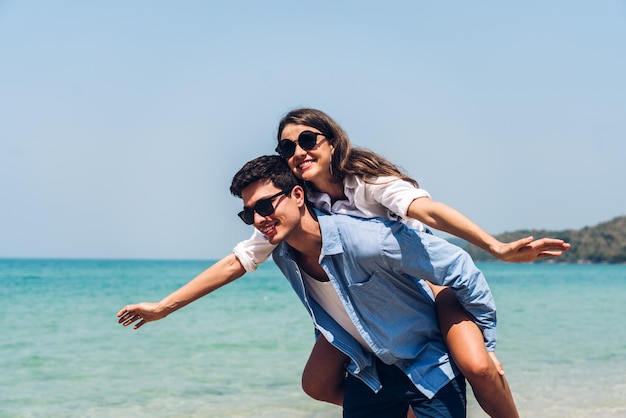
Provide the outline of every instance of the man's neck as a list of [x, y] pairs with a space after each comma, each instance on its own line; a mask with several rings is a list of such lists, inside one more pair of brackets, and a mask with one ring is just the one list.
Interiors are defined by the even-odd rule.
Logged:
[[301, 228], [293, 232], [286, 242], [292, 247], [295, 252], [295, 258], [297, 263], [301, 270], [305, 271], [312, 278], [321, 282], [326, 282], [329, 280], [325, 272], [319, 264], [319, 260], [321, 252], [322, 244], [321, 232], [319, 224], [314, 218], [307, 213], [308, 217], [303, 217], [301, 224]]
[[287, 244], [288, 244], [297, 251], [305, 255], [314, 255], [318, 257], [321, 250], [322, 241], [319, 224], [308, 212], [301, 219], [300, 227], [292, 232], [286, 240]]

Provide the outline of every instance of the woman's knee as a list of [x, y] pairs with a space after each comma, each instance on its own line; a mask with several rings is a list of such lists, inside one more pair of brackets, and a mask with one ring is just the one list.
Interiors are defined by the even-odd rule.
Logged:
[[492, 361], [489, 357], [479, 356], [480, 357], [467, 358], [462, 360], [462, 364], [457, 363], [457, 364], [468, 381], [473, 381], [486, 379], [490, 379], [494, 376], [498, 375], [496, 368]]
[[336, 404], [342, 401], [343, 397], [342, 388], [341, 384], [336, 384], [336, 382], [325, 382], [314, 378], [308, 374], [304, 373], [302, 377], [301, 385], [304, 392], [310, 397], [316, 400]]
[[315, 381], [311, 379], [307, 378], [307, 376], [303, 374], [302, 381], [302, 388], [305, 393], [310, 397], [316, 400], [325, 401], [327, 396], [327, 388]]

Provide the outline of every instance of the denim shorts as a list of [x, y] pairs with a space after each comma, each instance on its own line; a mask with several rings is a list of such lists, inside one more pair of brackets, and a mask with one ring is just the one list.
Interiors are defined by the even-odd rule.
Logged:
[[440, 418], [466, 418], [466, 386], [464, 377], [460, 375], [438, 391], [432, 399], [428, 398], [417, 389], [404, 372], [394, 366], [387, 365], [378, 360], [377, 369], [383, 388], [377, 393], [373, 392], [370, 388], [359, 379], [349, 374], [346, 381], [343, 418], [406, 418], [408, 408], [410, 404], [417, 417]]

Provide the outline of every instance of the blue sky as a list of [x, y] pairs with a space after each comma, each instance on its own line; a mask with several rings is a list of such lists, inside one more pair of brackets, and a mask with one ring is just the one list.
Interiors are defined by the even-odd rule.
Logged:
[[174, 2], [140, 0], [96, 2], [66, 1], [0, 1], [0, 257], [195, 258], [220, 258], [251, 232], [235, 215], [242, 203], [227, 192], [231, 177], [248, 159], [273, 152], [277, 121], [292, 108], [304, 106], [325, 110], [345, 128], [354, 144], [375, 150], [402, 166], [437, 200], [456, 207], [492, 234], [523, 228], [577, 229], [626, 214], [626, 53], [626, 1], [540, 1], [508, 2], [356, 1], [303, 3], [290, 1]]

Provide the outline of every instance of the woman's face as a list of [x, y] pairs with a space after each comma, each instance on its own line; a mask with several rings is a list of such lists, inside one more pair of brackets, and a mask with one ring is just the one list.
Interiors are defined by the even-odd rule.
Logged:
[[333, 149], [328, 140], [319, 130], [305, 125], [293, 124], [289, 124], [284, 127], [280, 137], [282, 142], [283, 140], [297, 141], [302, 132], [307, 131], [318, 133], [317, 139], [317, 143], [311, 150], [304, 150], [299, 144], [295, 148], [294, 155], [287, 159], [288, 164], [296, 176], [306, 181], [309, 181], [318, 186], [327, 182], [332, 182], [332, 177], [330, 169], [331, 160], [331, 156]]

